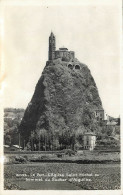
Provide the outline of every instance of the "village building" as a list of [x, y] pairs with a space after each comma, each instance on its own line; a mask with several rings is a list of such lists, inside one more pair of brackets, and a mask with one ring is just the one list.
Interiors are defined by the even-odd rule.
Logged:
[[109, 126], [116, 126], [117, 124], [117, 122], [113, 121], [108, 121], [106, 125]]
[[95, 112], [95, 116], [99, 122], [99, 120], [108, 121], [109, 119], [109, 117], [107, 113], [102, 109], [96, 109]]
[[22, 147], [18, 145], [12, 145], [10, 148], [11, 151], [18, 151], [22, 150]]
[[18, 145], [14, 145], [10, 146], [8, 145], [4, 145], [4, 152], [14, 151], [18, 151], [22, 150], [22, 147]]
[[96, 145], [96, 134], [92, 132], [87, 132], [83, 134], [83, 138], [82, 143], [83, 141], [83, 149], [90, 150], [90, 151], [94, 150], [94, 149]]

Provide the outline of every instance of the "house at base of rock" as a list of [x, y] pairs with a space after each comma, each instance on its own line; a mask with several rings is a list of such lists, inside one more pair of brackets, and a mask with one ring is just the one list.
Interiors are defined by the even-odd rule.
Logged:
[[18, 151], [22, 150], [22, 147], [18, 145], [14, 145], [10, 146], [8, 145], [4, 145], [4, 152], [14, 151]]
[[95, 110], [95, 116], [99, 122], [99, 120], [103, 120], [108, 121], [109, 119], [109, 117], [107, 113], [102, 109], [99, 109]]
[[83, 138], [82, 142], [83, 146], [83, 149], [90, 150], [90, 151], [94, 150], [94, 149], [96, 145], [96, 134], [92, 132], [87, 132], [83, 134]]
[[10, 148], [11, 151], [17, 151], [22, 150], [22, 147], [18, 145], [12, 145]]

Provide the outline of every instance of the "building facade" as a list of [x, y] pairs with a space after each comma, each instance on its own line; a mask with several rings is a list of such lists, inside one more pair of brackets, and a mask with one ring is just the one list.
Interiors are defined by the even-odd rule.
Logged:
[[92, 132], [86, 132], [88, 133], [84, 133], [83, 138], [83, 149], [90, 150], [90, 151], [94, 150], [94, 149], [96, 145], [96, 134], [95, 134]]
[[107, 113], [102, 109], [99, 109], [95, 110], [95, 116], [99, 122], [100, 119], [101, 120], [109, 120], [109, 117]]
[[58, 49], [60, 50], [56, 50], [56, 40], [54, 35], [52, 31], [49, 38], [49, 60], [53, 60], [55, 59], [62, 58], [63, 61], [68, 61], [72, 60], [70, 61], [74, 60], [75, 56], [75, 52], [73, 51], [68, 51], [68, 49], [64, 47], [60, 48]]

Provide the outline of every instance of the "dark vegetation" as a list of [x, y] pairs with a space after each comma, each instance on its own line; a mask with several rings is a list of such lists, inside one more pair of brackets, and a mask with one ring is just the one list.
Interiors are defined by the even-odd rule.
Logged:
[[19, 108], [21, 109], [17, 108], [19, 109], [13, 108], [5, 108], [4, 111], [4, 144], [11, 146], [12, 145], [18, 145], [19, 143], [19, 126], [24, 114], [24, 111], [26, 110]]

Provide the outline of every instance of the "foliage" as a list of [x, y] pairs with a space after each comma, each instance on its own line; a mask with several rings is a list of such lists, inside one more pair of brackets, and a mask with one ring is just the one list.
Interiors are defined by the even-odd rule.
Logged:
[[5, 136], [5, 144], [10, 145], [11, 145], [11, 136], [9, 134]]
[[72, 149], [69, 149], [65, 150], [65, 155], [70, 155], [68, 156], [75, 155], [75, 151], [71, 150]]
[[106, 125], [102, 127], [102, 129], [101, 133], [107, 135], [107, 136], [111, 136], [114, 128], [113, 126], [106, 126]]
[[24, 114], [24, 109], [9, 108], [5, 108], [4, 111], [4, 143], [8, 145], [18, 145], [19, 143], [19, 126], [22, 118]]
[[26, 158], [25, 158], [21, 156], [17, 157], [19, 156], [15, 157], [15, 161], [19, 162], [20, 163], [26, 163]]
[[60, 158], [62, 157], [62, 154], [57, 154], [57, 157]]

